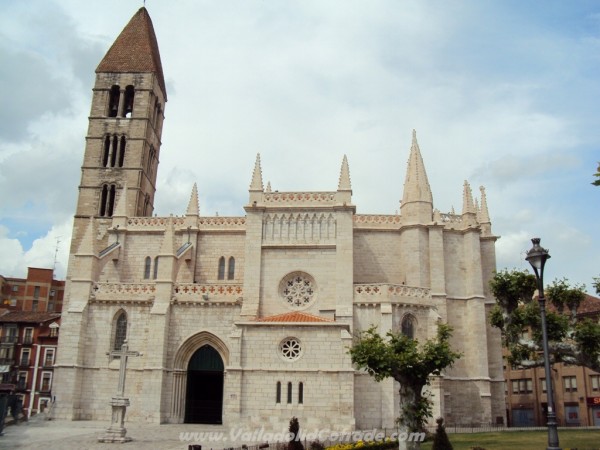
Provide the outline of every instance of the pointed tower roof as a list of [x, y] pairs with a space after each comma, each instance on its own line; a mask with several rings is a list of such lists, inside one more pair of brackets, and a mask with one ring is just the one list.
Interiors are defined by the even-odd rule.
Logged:
[[349, 167], [346, 154], [344, 155], [341, 168], [339, 179], [338, 187], [338, 191], [351, 191], [351, 183], [349, 171]]
[[263, 192], [262, 170], [261, 168], [260, 153], [257, 153], [257, 155], [254, 169], [252, 179], [250, 186], [250, 191], [258, 191]]
[[167, 95], [158, 44], [151, 19], [146, 8], [142, 7], [136, 13], [122, 31], [108, 51], [96, 69], [96, 73], [104, 72], [123, 73], [143, 73], [148, 72], [155, 73], [166, 100]]
[[199, 214], [199, 204], [197, 188], [197, 184], [195, 183], [194, 183], [191, 194], [186, 213], [186, 216], [198, 216]]
[[[416, 136], [416, 131], [413, 129], [412, 142], [408, 163], [401, 206], [401, 212], [403, 216], [412, 218], [409, 220], [431, 221], [433, 212], [433, 199], [431, 190]], [[415, 206], [408, 206], [413, 203]]]
[[402, 204], [416, 201], [433, 203], [432, 195], [425, 168], [416, 136], [416, 130], [413, 130], [412, 141], [405, 181]]

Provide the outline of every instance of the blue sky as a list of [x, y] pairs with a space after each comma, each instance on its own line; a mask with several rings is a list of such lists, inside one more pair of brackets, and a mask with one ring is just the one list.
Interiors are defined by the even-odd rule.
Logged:
[[[600, 156], [600, 3], [593, 1], [285, 1], [147, 1], [159, 42], [168, 93], [155, 207], [158, 215], [183, 214], [194, 182], [199, 186], [201, 215], [242, 215], [256, 153], [261, 152], [264, 179], [280, 190], [335, 190], [343, 154], [348, 156], [357, 212], [393, 214], [399, 206], [413, 127], [417, 132], [436, 206], [442, 212], [462, 209], [462, 181], [468, 180], [476, 194], [485, 185], [494, 233], [500, 236], [497, 246], [497, 268], [526, 268], [522, 253], [531, 247], [529, 239], [538, 235], [551, 253], [546, 279], [562, 277], [591, 286], [592, 277], [600, 275], [598, 230], [600, 189], [590, 185]], [[65, 277], [70, 228], [77, 194], [95, 67], [142, 1], [6, 0], [0, 4], [0, 144], [0, 275], [23, 276], [28, 266], [52, 267], [58, 238], [57, 276]]]

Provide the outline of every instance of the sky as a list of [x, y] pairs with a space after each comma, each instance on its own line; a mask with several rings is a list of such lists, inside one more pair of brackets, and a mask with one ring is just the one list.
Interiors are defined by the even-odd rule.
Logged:
[[[198, 183], [201, 215], [242, 216], [257, 152], [261, 157], [264, 183], [279, 191], [335, 191], [344, 154], [348, 157], [355, 205], [359, 214], [395, 214], [399, 209], [413, 128], [417, 135], [433, 194], [434, 207], [443, 212], [462, 210], [463, 183], [467, 179], [476, 195], [485, 185], [493, 232], [500, 237], [496, 245], [498, 269], [528, 269], [524, 256], [537, 236], [552, 255], [546, 266], [545, 281], [562, 278], [591, 287], [592, 278], [600, 275], [600, 187], [591, 186], [600, 155], [600, 3], [596, 1], [546, 1], [309, 0], [146, 1], [158, 39], [168, 94], [154, 210], [159, 216], [184, 215], [193, 184]], [[28, 267], [56, 267], [56, 278], [65, 278], [72, 222], [80, 177], [95, 68], [127, 22], [144, 3], [139, 0], [105, 0], [96, 3], [77, 0], [1, 0], [0, 11], [0, 275], [24, 277]]]

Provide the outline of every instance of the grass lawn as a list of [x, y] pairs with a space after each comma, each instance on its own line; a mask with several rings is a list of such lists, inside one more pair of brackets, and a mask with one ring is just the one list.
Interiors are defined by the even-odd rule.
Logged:
[[[463, 434], [448, 434], [450, 440], [453, 446], [454, 450], [468, 450], [472, 447], [479, 446], [487, 450], [544, 450], [547, 446], [547, 431], [508, 431], [504, 432], [477, 433]], [[559, 430], [559, 435], [560, 447], [564, 450], [572, 449], [583, 450], [600, 450], [600, 430], [574, 430]], [[432, 442], [426, 442], [421, 445], [422, 450], [431, 450]]]

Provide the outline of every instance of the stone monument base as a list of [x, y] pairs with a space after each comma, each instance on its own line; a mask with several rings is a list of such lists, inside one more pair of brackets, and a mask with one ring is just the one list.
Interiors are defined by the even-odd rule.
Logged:
[[112, 416], [110, 428], [107, 428], [104, 435], [98, 438], [98, 442], [111, 443], [121, 443], [130, 442], [132, 439], [126, 436], [127, 431], [124, 425], [124, 420], [127, 407], [130, 403], [128, 398], [120, 397], [113, 397], [110, 403], [112, 408]]

